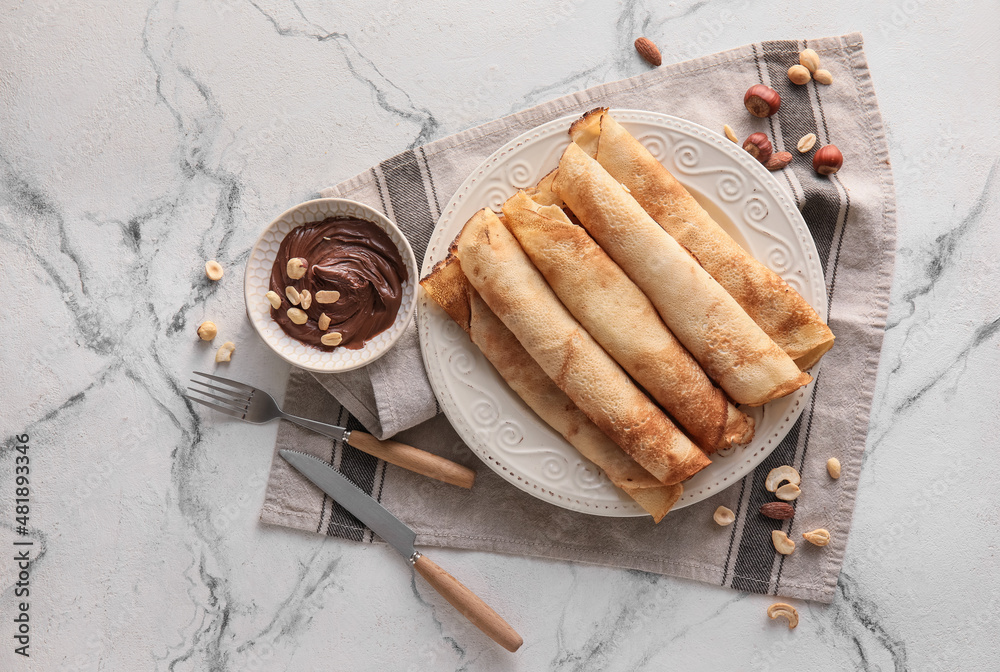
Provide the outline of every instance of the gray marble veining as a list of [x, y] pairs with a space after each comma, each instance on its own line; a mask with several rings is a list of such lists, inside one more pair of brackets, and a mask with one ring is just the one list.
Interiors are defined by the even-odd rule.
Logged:
[[[333, 5], [303, 0], [156, 0], [121, 6], [32, 3], [4, 10], [10, 46], [0, 81], [0, 268], [6, 302], [0, 328], [3, 401], [0, 491], [7, 512], [16, 434], [29, 433], [35, 486], [32, 502], [32, 659], [15, 659], [9, 642], [0, 647], [2, 669], [313, 670], [576, 670], [731, 669], [986, 670], [995, 668], [1000, 592], [994, 545], [998, 527], [996, 371], [1000, 366], [1000, 186], [998, 182], [1000, 79], [997, 63], [978, 54], [1000, 36], [990, 1], [955, 8], [927, 3], [862, 3], [809, 10], [790, 2], [520, 2], [510, 6], [451, 0], [427, 5], [359, 0]], [[515, 657], [496, 650], [388, 551], [260, 526], [257, 521], [275, 429], [226, 422], [195, 409], [182, 397], [188, 371], [211, 367], [214, 350], [193, 335], [200, 321], [211, 318], [238, 347], [228, 373], [277, 392], [287, 370], [256, 338], [243, 316], [240, 268], [262, 226], [282, 210], [396, 152], [576, 89], [643, 71], [630, 43], [641, 33], [657, 41], [669, 62], [757, 40], [835, 34], [862, 29], [890, 138], [900, 216], [897, 271], [854, 526], [837, 597], [831, 606], [800, 604], [801, 625], [791, 633], [766, 620], [767, 598], [647, 574], [523, 558], [440, 550], [440, 561], [475, 586], [500, 586], [497, 609], [515, 615], [526, 645]], [[0, 634], [7, 643], [16, 573], [1, 561]], [[202, 264], [214, 257], [228, 270], [219, 284], [205, 280]], [[912, 91], [922, 80], [950, 105], [943, 110]], [[4, 518], [0, 542], [11, 548], [14, 527]]]

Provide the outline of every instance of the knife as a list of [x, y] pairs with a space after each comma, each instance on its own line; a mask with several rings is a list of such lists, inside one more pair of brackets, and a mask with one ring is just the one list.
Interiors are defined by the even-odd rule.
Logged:
[[511, 652], [516, 651], [524, 641], [504, 619], [469, 589], [414, 548], [415, 532], [327, 463], [315, 457], [297, 451], [279, 450], [280, 455], [310, 481], [360, 520], [400, 553], [427, 582], [467, 619], [492, 639]]

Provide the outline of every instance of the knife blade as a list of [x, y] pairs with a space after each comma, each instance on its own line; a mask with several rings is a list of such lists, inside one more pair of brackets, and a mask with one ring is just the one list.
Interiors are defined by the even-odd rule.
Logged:
[[516, 651], [524, 641], [505, 620], [469, 589], [414, 548], [415, 532], [392, 514], [373, 498], [361, 490], [325, 461], [304, 453], [281, 449], [278, 454], [305, 477], [370, 528], [404, 557], [425, 580], [464, 616], [492, 639], [508, 650]]

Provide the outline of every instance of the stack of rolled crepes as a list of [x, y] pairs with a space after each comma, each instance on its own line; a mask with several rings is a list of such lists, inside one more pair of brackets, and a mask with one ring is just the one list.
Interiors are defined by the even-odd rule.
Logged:
[[659, 521], [682, 494], [681, 483], [711, 463], [707, 456], [720, 448], [753, 439], [753, 421], [731, 403], [759, 405], [788, 394], [812, 380], [801, 368], [815, 363], [832, 344], [833, 335], [799, 294], [742, 250], [647, 151], [602, 109], [587, 114], [569, 130], [573, 139], [556, 168], [534, 188], [514, 194], [503, 206], [503, 218], [485, 208], [472, 217], [457, 237], [448, 256], [420, 284], [465, 331], [523, 401]]

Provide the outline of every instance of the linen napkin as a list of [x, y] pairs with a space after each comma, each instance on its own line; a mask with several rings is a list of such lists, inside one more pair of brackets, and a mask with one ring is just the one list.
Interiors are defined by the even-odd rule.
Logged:
[[[657, 526], [648, 518], [604, 518], [565, 510], [517, 490], [478, 461], [439, 412], [422, 366], [415, 326], [387, 356], [361, 371], [338, 375], [290, 374], [285, 403], [290, 412], [390, 436], [476, 468], [478, 481], [471, 491], [444, 485], [381, 462], [355, 449], [283, 422], [274, 447], [300, 449], [326, 459], [416, 530], [417, 544], [530, 555], [643, 570], [704, 581], [740, 590], [830, 602], [833, 598], [849, 532], [888, 305], [895, 249], [895, 200], [886, 139], [859, 33], [819, 40], [762, 42], [656, 69], [628, 79], [580, 91], [397, 155], [322, 194], [357, 199], [381, 210], [400, 225], [421, 260], [436, 220], [458, 186], [484, 159], [508, 140], [548, 120], [604, 106], [662, 111], [719, 130], [728, 122], [742, 138], [759, 129], [798, 158], [776, 176], [796, 201], [814, 237], [827, 283], [829, 323], [838, 340], [820, 365], [804, 412], [777, 449], [749, 476], [707, 500], [672, 513]], [[261, 521], [370, 543], [374, 534], [276, 457], [272, 464]], [[760, 505], [773, 499], [762, 484], [769, 470], [786, 463], [802, 474], [803, 488], [793, 521], [776, 521], [758, 514]], [[815, 132], [819, 145], [833, 142], [844, 152], [844, 168], [833, 177], [820, 177], [794, 149], [799, 138]], [[816, 50], [833, 77], [832, 85], [792, 86], [785, 72], [806, 46]], [[752, 118], [742, 106], [743, 91], [756, 82], [770, 85], [783, 97], [780, 112], [767, 120]], [[784, 529], [799, 545], [793, 556], [778, 555], [772, 546], [771, 531]], [[803, 541], [801, 532], [826, 527], [832, 540], [822, 549]], [[737, 512], [736, 523], [723, 529], [713, 522], [712, 513], [721, 504]], [[838, 457], [843, 468], [840, 480], [832, 480], [825, 469], [829, 457]]]

